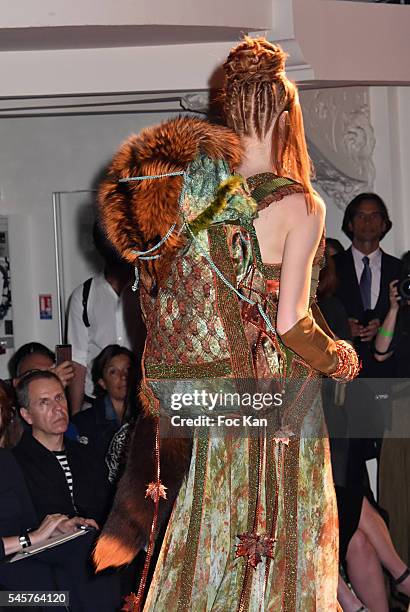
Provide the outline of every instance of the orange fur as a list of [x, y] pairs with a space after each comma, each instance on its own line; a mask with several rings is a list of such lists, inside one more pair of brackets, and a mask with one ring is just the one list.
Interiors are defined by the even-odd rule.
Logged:
[[98, 540], [92, 555], [96, 571], [102, 571], [110, 567], [117, 567], [131, 563], [135, 555], [134, 550], [129, 548], [114, 537], [102, 534]]
[[[147, 487], [149, 483], [155, 481], [156, 476], [155, 445], [155, 420], [146, 416], [139, 421], [130, 443], [126, 469], [118, 485], [112, 509], [96, 545], [93, 557], [98, 571], [107, 567], [128, 564], [149, 541], [154, 509], [154, 505], [151, 499], [145, 497]], [[160, 455], [161, 471], [161, 479], [167, 488], [167, 500], [161, 498], [158, 511], [158, 532], [166, 523], [183, 479], [188, 470], [191, 456], [191, 439], [166, 436], [168, 419], [160, 426], [164, 436], [161, 441]]]
[[[130, 262], [136, 261], [132, 250], [144, 251], [156, 244], [179, 219], [178, 202], [183, 180], [181, 176], [122, 183], [118, 182], [120, 178], [158, 174], [184, 170], [201, 152], [214, 160], [225, 159], [233, 172], [241, 162], [241, 148], [239, 138], [230, 129], [213, 125], [204, 120], [180, 117], [161, 125], [145, 129], [139, 135], [130, 136], [114, 157], [99, 191], [99, 202], [101, 219], [108, 237], [122, 256]], [[151, 406], [144, 405], [146, 415], [138, 424], [130, 444], [126, 469], [118, 486], [112, 510], [94, 551], [94, 561], [98, 570], [129, 563], [149, 539], [154, 510], [152, 500], [145, 497], [147, 485], [156, 479], [155, 436], [155, 420], [149, 416]], [[161, 478], [167, 488], [167, 500], [160, 499], [158, 519], [158, 532], [165, 525], [184, 477], [188, 470], [191, 456], [191, 439], [166, 437], [166, 423], [161, 423], [162, 440], [160, 454]], [[175, 233], [161, 247], [161, 259], [139, 263], [159, 285], [166, 272], [167, 261], [174, 251], [182, 246], [184, 240]]]
[[[122, 145], [110, 164], [106, 177], [101, 184], [99, 192], [99, 207], [102, 223], [108, 237], [122, 256], [131, 263], [135, 262], [134, 250], [144, 251], [156, 244], [179, 219], [178, 202], [183, 180], [181, 176], [123, 183], [118, 182], [120, 178], [160, 174], [185, 170], [200, 152], [207, 154], [211, 159], [225, 159], [233, 170], [238, 166], [241, 160], [241, 148], [239, 138], [228, 128], [211, 124], [204, 120], [187, 117], [180, 117], [165, 123], [145, 129], [138, 135], [132, 135]], [[176, 249], [182, 248], [183, 240], [175, 232], [161, 248], [161, 263], [154, 261], [143, 262], [152, 276], [157, 275], [169, 255]]]

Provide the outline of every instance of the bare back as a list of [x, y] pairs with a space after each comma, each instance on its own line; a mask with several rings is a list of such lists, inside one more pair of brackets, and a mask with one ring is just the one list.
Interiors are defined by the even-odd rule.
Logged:
[[304, 193], [294, 193], [283, 197], [278, 201], [273, 201], [267, 207], [259, 206], [260, 210], [257, 218], [254, 223], [263, 262], [269, 264], [281, 264], [281, 273], [277, 323], [278, 333], [286, 333], [295, 323], [306, 315], [309, 305], [309, 295], [313, 261], [323, 234], [325, 214], [325, 206], [321, 199], [317, 197], [317, 211], [313, 214], [308, 214]]

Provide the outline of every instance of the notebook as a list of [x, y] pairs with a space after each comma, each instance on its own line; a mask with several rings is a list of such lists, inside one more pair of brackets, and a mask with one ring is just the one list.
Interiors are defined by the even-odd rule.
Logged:
[[10, 563], [22, 560], [48, 549], [59, 545], [71, 540], [78, 538], [94, 529], [92, 528], [81, 528], [76, 531], [72, 533], [66, 534], [61, 534], [48, 539], [43, 542], [36, 545], [29, 546], [20, 552], [13, 554], [8, 560]]

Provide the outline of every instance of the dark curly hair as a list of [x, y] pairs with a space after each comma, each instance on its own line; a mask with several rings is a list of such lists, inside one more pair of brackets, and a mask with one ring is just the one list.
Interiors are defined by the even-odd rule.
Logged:
[[391, 230], [392, 225], [386, 205], [381, 197], [374, 193], [362, 193], [356, 196], [348, 205], [345, 210], [342, 227], [342, 231], [348, 236], [350, 240], [353, 240], [353, 234], [349, 227], [353, 220], [353, 219], [357, 212], [361, 203], [366, 200], [374, 201], [378, 206], [381, 214], [386, 225], [386, 229], [382, 235], [381, 239]]

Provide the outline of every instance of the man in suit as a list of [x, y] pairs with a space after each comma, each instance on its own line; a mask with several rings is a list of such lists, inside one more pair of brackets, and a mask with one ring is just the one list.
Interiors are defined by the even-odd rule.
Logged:
[[68, 427], [68, 408], [63, 386], [57, 375], [49, 371], [32, 370], [20, 378], [16, 390], [21, 416], [32, 428], [25, 432], [13, 452], [23, 471], [35, 507], [40, 520], [49, 513], [60, 513], [71, 517], [80, 515], [92, 519], [101, 525], [108, 511], [111, 493], [104, 462], [86, 446], [66, 438], [65, 433]]
[[399, 278], [400, 270], [400, 260], [382, 251], [379, 245], [382, 239], [392, 227], [386, 206], [378, 194], [364, 193], [355, 197], [346, 208], [342, 229], [352, 241], [351, 247], [344, 252], [333, 256], [339, 283], [337, 294], [344, 305], [349, 318], [351, 333], [362, 362], [362, 376], [369, 377], [386, 376], [387, 368], [380, 368], [380, 363], [376, 362], [371, 351], [371, 343], [389, 308], [389, 282]]
[[[373, 193], [362, 193], [354, 198], [346, 208], [342, 229], [352, 242], [351, 248], [334, 256], [337, 277], [339, 282], [337, 293], [346, 310], [355, 347], [362, 362], [361, 378], [367, 378], [375, 396], [383, 397], [389, 395], [389, 388], [381, 379], [387, 379], [395, 376], [394, 358], [380, 363], [375, 360], [372, 349], [374, 338], [389, 309], [389, 282], [399, 278], [400, 270], [400, 260], [381, 251], [380, 242], [392, 226], [386, 205], [378, 195]], [[363, 407], [357, 406], [360, 419], [355, 426], [367, 428], [369, 437], [378, 438], [387, 424], [389, 417], [389, 401], [374, 401], [371, 406]], [[359, 381], [353, 391], [361, 397]], [[375, 441], [376, 453], [380, 443]]]

